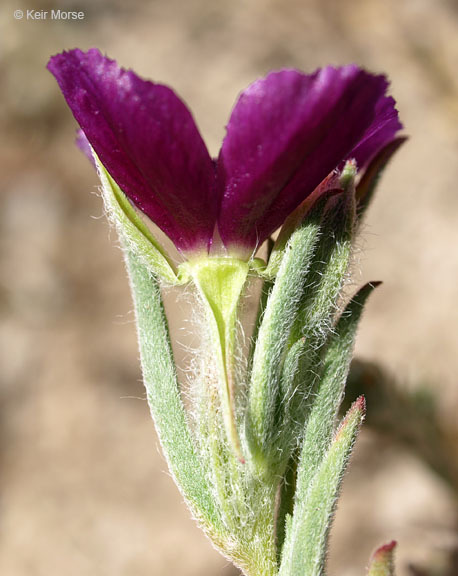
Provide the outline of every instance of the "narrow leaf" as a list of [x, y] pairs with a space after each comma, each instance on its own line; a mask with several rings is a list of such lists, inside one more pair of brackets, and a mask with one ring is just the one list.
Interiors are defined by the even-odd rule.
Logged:
[[[316, 393], [318, 370], [321, 362], [322, 350], [332, 330], [339, 296], [347, 271], [352, 245], [352, 234], [354, 218], [352, 180], [347, 178], [345, 194], [330, 200], [324, 215], [321, 237], [309, 273], [301, 302], [301, 306], [291, 332], [289, 347], [281, 380], [282, 396], [286, 401], [279, 407], [284, 412], [282, 429], [286, 438], [290, 437], [301, 438], [310, 406], [309, 397]], [[280, 439], [283, 453], [287, 454], [288, 450]], [[290, 424], [295, 427], [294, 434], [290, 433]]]
[[172, 475], [194, 514], [207, 530], [214, 533], [218, 528], [219, 520], [204, 470], [198, 455], [189, 429], [184, 407], [180, 395], [170, 342], [167, 322], [157, 280], [151, 274], [139, 257], [127, 249], [125, 255], [135, 307], [144, 383], [151, 412], [162, 447]]
[[352, 245], [352, 236], [354, 229], [354, 191], [350, 189], [343, 194], [330, 199], [323, 214], [322, 231], [319, 243], [311, 266], [307, 284], [302, 295], [301, 306], [292, 334], [293, 342], [302, 336], [306, 336], [312, 347], [316, 349], [316, 342], [310, 342], [311, 338], [321, 335], [326, 335], [336, 311], [336, 305], [347, 271]]
[[394, 540], [378, 548], [373, 554], [371, 558], [367, 574], [367, 576], [395, 576], [394, 557], [394, 551], [397, 543]]
[[364, 285], [349, 303], [339, 319], [326, 350], [323, 369], [319, 386], [307, 423], [301, 456], [301, 474], [298, 480], [298, 498], [302, 498], [308, 489], [312, 478], [320, 464], [331, 439], [340, 405], [343, 397], [351, 360], [357, 328], [366, 300], [379, 283], [375, 282]]
[[293, 234], [289, 242], [282, 260], [276, 281], [271, 291], [258, 333], [253, 357], [247, 425], [247, 434], [254, 463], [262, 472], [268, 469], [267, 453], [272, 441], [271, 435], [275, 428], [274, 423], [275, 412], [279, 391], [279, 383], [283, 360], [284, 350], [289, 338], [292, 324], [296, 315], [304, 288], [311, 259], [318, 239], [320, 227], [319, 217], [306, 223]]
[[[325, 572], [325, 562], [328, 537], [341, 484], [356, 437], [364, 416], [365, 410], [364, 398], [362, 396], [353, 404], [338, 430], [331, 445], [315, 475], [307, 493], [296, 500], [291, 526], [288, 528], [279, 572], [279, 576], [322, 576]], [[298, 483], [304, 470], [302, 460], [299, 465], [298, 476]]]

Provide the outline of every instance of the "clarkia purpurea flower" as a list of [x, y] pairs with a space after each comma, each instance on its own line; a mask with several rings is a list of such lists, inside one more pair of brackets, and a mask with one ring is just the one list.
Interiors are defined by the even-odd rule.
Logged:
[[[211, 158], [189, 110], [170, 88], [141, 79], [132, 71], [123, 69], [95, 49], [87, 51], [73, 50], [52, 57], [47, 67], [55, 76], [66, 100], [81, 128], [79, 145], [86, 153], [92, 149], [105, 188], [110, 188], [139, 231], [140, 242], [146, 240], [146, 251], [154, 252], [172, 283], [193, 280], [209, 313], [214, 332], [221, 373], [223, 402], [227, 430], [236, 450], [242, 459], [234, 413], [233, 356], [235, 341], [237, 305], [251, 267], [259, 269], [254, 259], [257, 249], [309, 197], [314, 202], [332, 189], [345, 188], [340, 176], [347, 161], [353, 178], [357, 168], [363, 176], [374, 162], [378, 164], [382, 152], [396, 145], [396, 134], [401, 128], [393, 98], [386, 96], [388, 83], [384, 76], [371, 74], [353, 65], [338, 68], [328, 67], [307, 75], [295, 70], [273, 72], [251, 84], [240, 96], [229, 119], [226, 135], [217, 159]], [[123, 194], [167, 235], [186, 259], [176, 276], [170, 259], [132, 209]], [[265, 272], [266, 276], [275, 275], [277, 269], [274, 256]], [[281, 241], [285, 244], [294, 227], [287, 222]]]
[[248, 261], [256, 250], [317, 187], [334, 170], [342, 167], [346, 160], [354, 159], [360, 173], [364, 172], [376, 155], [394, 141], [401, 127], [394, 100], [386, 95], [388, 83], [384, 76], [371, 74], [353, 65], [338, 68], [326, 67], [308, 75], [295, 70], [273, 72], [251, 84], [239, 97], [227, 125], [227, 132], [217, 159], [211, 158], [189, 110], [170, 88], [141, 79], [132, 71], [123, 69], [95, 49], [86, 52], [74, 50], [53, 56], [47, 66], [56, 78], [66, 100], [88, 141], [108, 173], [132, 202], [168, 235], [178, 249], [189, 257], [196, 253], [210, 251], [217, 231], [227, 253]]
[[[170, 88], [143, 80], [93, 49], [85, 53], [76, 49], [53, 57], [48, 64], [81, 128], [77, 142], [98, 168], [106, 210], [120, 234], [135, 306], [142, 366], [148, 401], [171, 472], [193, 512], [216, 546], [249, 576], [318, 576], [324, 573], [328, 536], [343, 475], [365, 413], [365, 400], [359, 397], [337, 428], [337, 424], [358, 322], [367, 299], [378, 282], [364, 286], [345, 305], [343, 293], [357, 223], [367, 207], [381, 169], [404, 139], [397, 135], [402, 127], [384, 76], [373, 75], [355, 66], [328, 67], [307, 75], [293, 69], [273, 72], [253, 83], [241, 94], [233, 110], [218, 158], [212, 160], [188, 109]], [[189, 390], [189, 407], [183, 403], [160, 289], [161, 283], [193, 285], [200, 304], [202, 345], [195, 352]], [[259, 310], [249, 341], [236, 340], [245, 307], [239, 306], [250, 272], [261, 278]], [[142, 211], [171, 239], [185, 260], [176, 266], [135, 209]], [[258, 249], [278, 228], [282, 228], [264, 263], [254, 256]], [[392, 547], [375, 556], [370, 574], [391, 564]]]

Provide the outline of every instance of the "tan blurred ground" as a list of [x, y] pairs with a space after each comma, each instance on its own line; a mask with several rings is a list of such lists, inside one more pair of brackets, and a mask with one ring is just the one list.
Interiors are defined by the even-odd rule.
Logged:
[[[232, 103], [239, 90], [271, 68], [293, 66], [309, 71], [321, 65], [354, 62], [389, 75], [410, 140], [390, 166], [368, 218], [359, 246], [361, 275], [354, 280], [382, 279], [386, 282], [371, 301], [359, 335], [358, 354], [382, 362], [409, 382], [428, 381], [435, 389], [447, 427], [456, 432], [458, 353], [458, 285], [458, 133], [458, 2], [451, 0], [272, 0], [112, 2], [91, 0], [32, 3], [4, 0], [0, 8], [0, 483], [0, 575], [5, 576], [201, 576], [233, 573], [191, 522], [161, 459], [141, 387], [131, 303], [121, 255], [103, 217], [92, 168], [73, 145], [74, 124], [52, 77], [44, 68], [49, 56], [65, 48], [96, 46], [143, 75], [174, 86], [191, 107], [212, 152], [216, 153]], [[409, 453], [384, 445], [371, 433], [361, 440], [335, 525], [330, 571], [341, 576], [361, 575], [372, 547], [389, 538], [399, 539], [399, 575], [406, 576], [408, 562], [428, 562], [456, 543], [454, 497], [426, 466]], [[84, 22], [15, 21], [13, 11], [20, 8], [84, 10]]]

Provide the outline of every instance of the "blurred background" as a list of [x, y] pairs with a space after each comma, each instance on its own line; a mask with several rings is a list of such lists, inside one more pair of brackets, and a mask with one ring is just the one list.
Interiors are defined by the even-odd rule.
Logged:
[[[4, 576], [162, 576], [234, 576], [238, 572], [217, 554], [190, 518], [161, 457], [142, 389], [131, 301], [120, 250], [104, 216], [94, 170], [74, 145], [75, 124], [55, 82], [45, 68], [49, 56], [66, 48], [95, 46], [143, 76], [173, 86], [190, 106], [212, 153], [216, 155], [230, 110], [239, 90], [272, 68], [297, 67], [308, 72], [322, 65], [355, 62], [373, 71], [388, 73], [409, 140], [388, 167], [356, 247], [354, 284], [381, 279], [384, 283], [371, 299], [360, 329], [349, 394], [367, 393], [369, 415], [348, 475], [333, 532], [329, 569], [332, 576], [362, 575], [373, 547], [394, 537], [399, 543], [397, 562], [400, 576], [457, 576], [458, 408], [457, 372], [458, 182], [458, 3], [454, 0], [166, 0], [73, 0], [47, 1], [1, 0], [0, 17], [0, 572]], [[14, 19], [15, 9], [54, 10], [83, 10], [85, 19], [74, 22]]]

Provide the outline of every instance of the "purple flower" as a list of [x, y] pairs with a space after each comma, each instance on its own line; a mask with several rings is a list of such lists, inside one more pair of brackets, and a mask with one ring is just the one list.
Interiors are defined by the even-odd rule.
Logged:
[[364, 171], [379, 152], [393, 142], [401, 127], [393, 99], [385, 95], [388, 84], [385, 77], [372, 75], [352, 65], [339, 68], [326, 67], [308, 76], [293, 69], [273, 72], [251, 84], [240, 96], [232, 112], [218, 160], [212, 160], [188, 109], [170, 88], [141, 79], [130, 70], [125, 71], [94, 48], [85, 53], [77, 49], [51, 57], [48, 67], [56, 78], [67, 102], [94, 151], [111, 176], [132, 202], [165, 232], [181, 252], [209, 250], [217, 227], [221, 240], [229, 253], [247, 259], [320, 184], [335, 169], [341, 167], [347, 159], [354, 158], [360, 171]]

